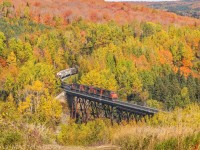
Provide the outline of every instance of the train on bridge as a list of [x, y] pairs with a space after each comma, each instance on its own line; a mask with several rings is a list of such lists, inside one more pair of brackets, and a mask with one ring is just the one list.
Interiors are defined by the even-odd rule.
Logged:
[[118, 96], [116, 92], [100, 88], [94, 87], [95, 86], [90, 86], [79, 84], [72, 83], [74, 84], [66, 85], [66, 87], [67, 85], [69, 89], [73, 91], [83, 92], [83, 93], [95, 96], [106, 99], [111, 100], [113, 101], [118, 100]]
[[79, 120], [80, 118], [81, 122], [86, 122], [91, 119], [102, 117], [110, 118], [112, 122], [115, 120], [119, 123], [123, 120], [127, 120], [129, 123], [129, 120], [135, 119], [136, 121], [140, 120], [140, 118], [147, 116], [152, 117], [156, 112], [157, 114], [158, 110], [153, 108], [138, 105], [122, 101], [120, 101], [116, 92], [109, 90], [96, 87], [92, 86], [74, 83], [70, 84], [63, 82], [66, 78], [70, 76], [78, 73], [78, 70], [75, 68], [68, 68], [70, 69], [63, 70], [57, 73], [57, 76], [62, 80], [61, 85], [61, 87], [65, 92], [70, 110], [71, 118], [78, 120]]
[[[118, 94], [113, 91], [108, 90], [100, 88], [94, 87], [95, 86], [90, 86], [79, 84], [77, 84], [73, 83], [75, 84], [65, 85], [66, 87], [70, 87], [71, 90], [82, 92], [93, 95], [98, 96], [102, 98], [109, 99], [109, 100], [113, 100], [113, 101], [118, 99]], [[68, 68], [70, 69], [66, 69], [61, 71], [57, 73], [57, 76], [62, 80], [70, 76], [78, 73], [78, 69], [76, 68]], [[64, 84], [63, 85], [64, 87]]]

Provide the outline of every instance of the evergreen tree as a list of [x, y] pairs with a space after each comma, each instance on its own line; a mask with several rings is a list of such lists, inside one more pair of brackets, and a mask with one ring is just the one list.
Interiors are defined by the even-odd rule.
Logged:
[[196, 92], [196, 86], [197, 88], [196, 83], [192, 75], [190, 74], [187, 79], [187, 85], [190, 97], [190, 100], [193, 102], [197, 101], [196, 100], [195, 96]]

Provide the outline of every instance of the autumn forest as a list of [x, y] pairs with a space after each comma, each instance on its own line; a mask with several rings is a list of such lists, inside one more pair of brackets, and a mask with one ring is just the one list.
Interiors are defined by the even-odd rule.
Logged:
[[[101, 145], [114, 145], [116, 149], [133, 150], [131, 149], [148, 150], [196, 149], [200, 148], [200, 24], [200, 20], [181, 16], [171, 13], [153, 9], [134, 4], [124, 3], [107, 3], [103, 1], [85, 0], [73, 0], [56, 2], [52, 0], [39, 1], [19, 0], [13, 1], [0, 1], [0, 149], [49, 149], [67, 148], [71, 146], [82, 146], [86, 149]], [[103, 118], [91, 121], [86, 124], [77, 123], [70, 119], [66, 121], [66, 115], [69, 108], [54, 98], [62, 91], [60, 87], [61, 82], [56, 76], [56, 72], [71, 67], [78, 67], [78, 75], [69, 81], [94, 86], [117, 92], [121, 100], [157, 109], [161, 111], [153, 117], [139, 122], [132, 121], [131, 123], [111, 124], [109, 120]]]

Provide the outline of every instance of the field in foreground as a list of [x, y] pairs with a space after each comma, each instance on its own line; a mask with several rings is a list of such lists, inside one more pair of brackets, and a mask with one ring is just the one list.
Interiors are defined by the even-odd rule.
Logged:
[[[200, 126], [199, 122], [200, 118], [200, 106], [196, 105], [191, 105], [183, 109], [177, 109], [172, 112], [166, 112], [160, 113], [145, 122], [142, 119], [139, 123], [133, 122], [129, 123], [123, 122], [119, 125], [115, 124], [112, 126], [109, 120], [104, 120], [100, 119], [86, 123], [88, 124], [77, 124], [72, 121], [61, 124], [55, 128], [49, 126], [33, 123], [29, 124], [22, 118], [15, 119], [10, 116], [2, 112], [0, 114], [0, 148], [3, 149], [28, 149], [75, 149], [105, 149], [105, 148], [130, 150], [134, 149], [143, 150], [180, 150], [198, 150], [200, 145]], [[1, 108], [5, 106], [1, 103]], [[16, 115], [16, 111], [11, 115]], [[71, 147], [72, 145], [77, 147]]]

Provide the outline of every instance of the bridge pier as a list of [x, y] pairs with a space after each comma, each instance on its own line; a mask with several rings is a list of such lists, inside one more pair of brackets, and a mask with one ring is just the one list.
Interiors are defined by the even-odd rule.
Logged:
[[[134, 120], [137, 122], [141, 121], [142, 118], [146, 116], [151, 117], [154, 115], [152, 114], [144, 113], [137, 110], [134, 111], [134, 110], [121, 107], [122, 106], [119, 107], [111, 103], [114, 101], [108, 100], [110, 103], [106, 103], [103, 101], [99, 100], [95, 100], [89, 99], [79, 96], [71, 94], [66, 94], [69, 108], [70, 108], [70, 116], [71, 118], [76, 120], [76, 122], [86, 123], [90, 120], [92, 120], [96, 118], [108, 118], [110, 119], [112, 124], [114, 123], [114, 121], [118, 123], [118, 124], [123, 121], [131, 122], [129, 121]], [[143, 119], [146, 120], [146, 118]]]

